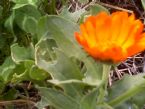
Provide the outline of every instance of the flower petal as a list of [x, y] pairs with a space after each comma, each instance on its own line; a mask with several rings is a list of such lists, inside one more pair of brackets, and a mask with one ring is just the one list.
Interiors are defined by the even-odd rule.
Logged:
[[131, 56], [145, 49], [145, 33], [143, 33], [143, 25], [141, 21], [140, 20], [136, 20], [134, 14], [129, 15], [127, 12], [123, 12], [119, 11], [120, 12], [116, 12], [110, 15], [104, 12], [102, 12], [95, 16], [91, 16], [88, 18], [86, 20], [83, 24], [80, 25], [80, 29], [81, 33], [75, 33], [76, 40], [80, 43], [87, 52], [95, 59], [99, 59], [105, 61], [111, 60], [112, 62], [116, 63], [124, 60], [129, 56]]

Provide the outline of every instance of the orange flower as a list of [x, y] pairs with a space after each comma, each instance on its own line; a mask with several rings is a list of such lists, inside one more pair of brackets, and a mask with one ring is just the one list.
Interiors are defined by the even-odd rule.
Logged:
[[95, 16], [92, 16], [88, 17], [84, 23], [80, 25], [80, 33], [76, 32], [75, 35], [75, 36], [77, 40], [83, 47], [93, 58], [98, 59], [105, 61], [110, 61], [110, 60], [116, 63], [124, 60], [128, 57], [133, 55], [145, 49], [145, 33], [143, 33], [143, 25], [140, 20], [136, 20], [134, 14], [128, 15], [128, 13], [126, 12], [122, 12], [118, 11], [120, 12], [115, 12], [110, 15], [106, 14], [108, 13], [102, 12], [100, 13]]

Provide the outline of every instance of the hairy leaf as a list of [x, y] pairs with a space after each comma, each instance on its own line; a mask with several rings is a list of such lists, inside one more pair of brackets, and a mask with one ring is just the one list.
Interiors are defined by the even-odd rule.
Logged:
[[18, 63], [25, 60], [33, 60], [34, 58], [34, 48], [33, 47], [29, 47], [25, 48], [26, 47], [21, 47], [16, 43], [12, 45], [11, 48], [11, 55], [13, 60], [17, 63]]
[[60, 14], [60, 16], [66, 18], [64, 19], [68, 19], [74, 22], [77, 22], [81, 16], [82, 15], [86, 12], [85, 9], [76, 10], [76, 11], [72, 13], [70, 12], [69, 11], [67, 7], [64, 7]]
[[[108, 98], [109, 104], [110, 104], [116, 107], [118, 108], [116, 109], [122, 109], [122, 108], [126, 109], [130, 108], [133, 109], [130, 107], [134, 107], [134, 105], [139, 106], [139, 108], [142, 108], [144, 104], [145, 100], [144, 98], [145, 96], [144, 89], [145, 91], [145, 83], [144, 74], [137, 74], [139, 75], [131, 76], [126, 75], [122, 80], [115, 82], [111, 88], [109, 90], [109, 100]], [[116, 104], [118, 100], [122, 95], [123, 97], [123, 102], [121, 99], [120, 104]], [[142, 94], [142, 97], [140, 97], [140, 94]], [[127, 93], [130, 92], [132, 93]], [[132, 95], [127, 95], [130, 94]]]
[[44, 87], [40, 87], [38, 88], [40, 91], [41, 95], [43, 99], [42, 98], [43, 102], [42, 100], [41, 103], [39, 103], [39, 105], [36, 106], [38, 107], [40, 106], [41, 108], [42, 109], [42, 107], [44, 108], [41, 104], [42, 102], [43, 103], [47, 102], [48, 104], [49, 105], [55, 107], [57, 109], [79, 109], [79, 104], [72, 98], [71, 97], [64, 94], [60, 91], [57, 90]]
[[100, 12], [104, 11], [108, 13], [110, 12], [104, 7], [98, 4], [94, 4], [96, 5], [93, 5], [90, 7], [90, 11], [92, 15], [95, 15], [99, 13]]
[[[38, 27], [37, 34], [39, 40], [40, 38], [40, 42], [36, 45], [36, 62], [38, 66], [46, 70], [48, 70], [49, 65], [54, 64], [56, 61], [57, 60], [52, 58], [48, 55], [49, 56], [41, 54], [43, 53], [51, 54], [53, 53], [48, 51], [50, 49], [44, 50], [43, 49], [43, 48], [40, 48], [40, 44], [45, 42], [45, 40], [49, 39], [53, 39], [55, 42], [57, 46], [66, 56], [70, 57], [74, 57], [79, 60], [85, 63], [86, 68], [87, 70], [84, 76], [85, 76], [83, 80], [86, 83], [92, 85], [99, 85], [102, 77], [102, 66], [97, 63], [82, 50], [77, 43], [73, 35], [75, 31], [79, 31], [78, 25], [63, 18], [56, 16], [45, 16], [40, 19], [38, 23]], [[49, 59], [49, 60], [46, 58], [47, 56]], [[46, 44], [49, 45], [49, 44], [50, 43]], [[41, 49], [43, 50], [42, 52]], [[47, 48], [47, 46], [45, 47]]]

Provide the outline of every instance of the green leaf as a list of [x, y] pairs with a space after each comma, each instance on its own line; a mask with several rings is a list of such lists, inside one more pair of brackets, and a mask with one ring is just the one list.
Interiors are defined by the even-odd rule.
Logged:
[[[27, 32], [30, 32], [31, 33], [31, 29], [33, 31], [32, 32], [33, 34], [36, 30], [35, 31], [36, 27], [35, 28], [37, 21], [40, 17], [41, 15], [39, 11], [38, 12], [37, 8], [31, 5], [26, 5], [18, 9], [13, 9], [13, 11], [15, 14], [15, 21], [19, 27]], [[31, 25], [32, 29], [29, 27]], [[30, 24], [34, 24], [32, 25]]]
[[12, 83], [17, 83], [25, 80], [29, 81], [27, 80], [32, 80], [29, 75], [31, 69], [34, 64], [35, 64], [34, 61], [30, 60], [24, 60], [26, 61], [21, 61], [21, 63], [17, 64], [16, 68], [13, 70], [14, 74], [12, 79]]
[[41, 81], [39, 80], [44, 80], [48, 77], [48, 73], [47, 72], [43, 70], [38, 68], [38, 67], [34, 65], [34, 67], [33, 65], [31, 69], [30, 70], [30, 74], [29, 72], [30, 78], [31, 78], [35, 80]]
[[11, 55], [13, 60], [17, 63], [22, 62], [20, 61], [30, 60], [34, 60], [34, 48], [32, 47], [26, 47], [28, 48], [21, 47], [16, 43], [17, 44], [13, 44], [11, 47]]
[[73, 61], [62, 52], [57, 49], [55, 49], [57, 57], [57, 61], [55, 65], [55, 62], [53, 66], [52, 65], [50, 69], [51, 69], [53, 74], [52, 74], [54, 79], [62, 80], [63, 82], [63, 80], [74, 79], [81, 80], [83, 76], [80, 71], [79, 69]]
[[25, 31], [29, 33], [34, 34], [36, 33], [36, 30], [37, 20], [32, 17], [26, 16], [24, 19], [23, 23], [23, 27]]
[[141, 0], [144, 10], [145, 10], [145, 0]]
[[[74, 32], [79, 31], [79, 29], [78, 25], [63, 18], [56, 16], [44, 16], [46, 17], [42, 17], [38, 22], [38, 28], [37, 33], [38, 39], [40, 39], [39, 43], [36, 46], [36, 64], [41, 68], [47, 71], [48, 71], [49, 65], [55, 63], [56, 59], [51, 56], [53, 54], [47, 47], [50, 44], [45, 45], [41, 43], [46, 43], [48, 42], [44, 42], [48, 39], [52, 39], [56, 43], [56, 47], [60, 49], [63, 53], [69, 57], [74, 57], [79, 60], [83, 62], [84, 62], [85, 65], [87, 69], [85, 73], [85, 78], [83, 79], [84, 83], [86, 83], [90, 85], [98, 85], [101, 83], [102, 75], [102, 64], [101, 64], [90, 57], [83, 51], [77, 43], [74, 37]], [[54, 46], [53, 45], [51, 49], [53, 49]], [[50, 55], [44, 55], [46, 54], [52, 54]], [[42, 47], [41, 47], [42, 45], [44, 46]]]
[[5, 67], [2, 73], [3, 78], [4, 78], [5, 83], [10, 82], [12, 77], [14, 73], [13, 71], [15, 67], [14, 65], [12, 66], [10, 66], [6, 68]]
[[31, 60], [27, 60], [23, 62], [25, 69], [27, 69], [29, 72], [33, 66], [34, 64], [35, 66], [35, 61]]
[[12, 59], [11, 57], [7, 57], [4, 62], [0, 67], [0, 72], [5, 68], [12, 65], [12, 66], [15, 65], [15, 64]]
[[86, 12], [85, 9], [81, 9], [74, 12], [73, 13], [69, 12], [68, 8], [66, 7], [64, 7], [60, 14], [60, 16], [66, 18], [64, 19], [68, 19], [74, 22], [77, 22], [83, 13], [84, 14]]
[[[144, 89], [145, 91], [145, 83], [144, 74], [137, 74], [139, 75], [131, 76], [126, 75], [122, 80], [118, 81], [114, 84], [113, 85], [109, 90], [109, 98], [108, 100], [110, 105], [116, 106], [119, 109], [123, 109], [121, 108], [128, 109], [130, 107], [134, 106], [132, 105], [134, 104], [138, 106], [143, 106], [145, 101], [144, 102], [145, 99], [139, 98], [137, 97], [141, 97], [138, 94], [142, 93], [142, 96], [145, 96]], [[137, 102], [136, 103], [137, 99], [139, 100], [143, 100], [144, 101], [139, 101]], [[135, 102], [133, 102], [134, 100]]]
[[[37, 8], [31, 5], [27, 5], [23, 7], [18, 9], [12, 9], [16, 11], [16, 15], [17, 17], [18, 15], [17, 20], [19, 19], [19, 21], [22, 20], [18, 18], [21, 18], [26, 15], [27, 16], [34, 17], [35, 19], [39, 19], [41, 15], [39, 11], [38, 12]], [[20, 15], [19, 16], [19, 14], [20, 14]], [[22, 16], [21, 17], [21, 15], [22, 15]]]
[[[39, 54], [43, 52], [42, 51], [40, 52], [41, 49], [40, 46], [41, 41], [46, 42], [43, 40], [51, 39], [55, 42], [57, 47], [58, 47], [69, 57], [75, 57], [81, 58], [82, 56], [80, 55], [86, 56], [83, 52], [81, 53], [81, 50], [76, 43], [76, 40], [75, 42], [73, 34], [76, 30], [77, 32], [78, 26], [74, 23], [70, 22], [60, 17], [54, 16], [45, 16], [40, 19], [38, 23], [38, 28], [37, 32], [38, 40], [42, 37], [42, 38], [38, 44], [36, 46], [36, 61], [41, 67], [41, 65], [43, 62], [45, 66], [45, 62], [46, 64], [48, 60], [45, 55], [41, 55]], [[48, 55], [49, 54], [50, 48], [49, 48], [47, 53]], [[51, 57], [48, 56], [48, 57], [51, 61]], [[46, 50], [43, 51], [46, 52]], [[70, 51], [71, 48], [71, 53]], [[67, 31], [66, 29], [67, 27]], [[48, 32], [48, 36], [47, 34]], [[48, 43], [47, 45], [49, 45]], [[46, 46], [45, 48], [47, 48]], [[40, 62], [41, 64], [39, 64]], [[47, 67], [46, 65], [45, 67]], [[50, 53], [51, 55], [51, 52]], [[40, 60], [37, 60], [38, 59]]]
[[0, 18], [2, 16], [3, 8], [4, 7], [0, 6]]
[[80, 103], [80, 109], [96, 109], [96, 105], [97, 107], [96, 102], [96, 100], [98, 95], [98, 91], [99, 90], [95, 89], [94, 90], [90, 92], [82, 98], [82, 99]]
[[[12, 12], [11, 16], [7, 19], [5, 23], [5, 27], [14, 35], [13, 27], [15, 16], [15, 12]], [[16, 40], [16, 37], [15, 38]]]
[[26, 71], [24, 64], [25, 63], [20, 63], [19, 65], [18, 63], [13, 71], [15, 74], [20, 75]]
[[52, 48], [57, 47], [57, 46], [54, 40], [50, 39], [46, 39], [39, 41], [39, 44], [38, 42], [35, 48], [36, 62], [39, 67], [42, 68], [47, 71], [49, 66], [47, 65], [49, 64], [51, 64], [49, 63], [55, 61], [56, 57], [56, 56]]
[[40, 17], [41, 15], [37, 8], [35, 6], [31, 5], [26, 5], [22, 7], [21, 7], [17, 9], [18, 8], [14, 8], [12, 11], [12, 14], [10, 16], [6, 21], [5, 23], [5, 27], [13, 34], [15, 39], [13, 40], [16, 40], [17, 39], [15, 35], [14, 30], [13, 31], [14, 27], [13, 26], [17, 24], [21, 29], [27, 32], [34, 34], [36, 31], [36, 25], [37, 21]]
[[15, 89], [10, 89], [10, 90], [2, 95], [0, 95], [0, 99], [3, 100], [13, 100], [17, 98], [18, 91]]
[[84, 62], [86, 66], [87, 70], [85, 74], [85, 78], [83, 80], [84, 82], [89, 84], [92, 85], [97, 86], [95, 85], [99, 86], [101, 84], [102, 80], [103, 68], [103, 64], [99, 62], [96, 61], [90, 57], [86, 57], [88, 58], [84, 59]]
[[108, 13], [109, 15], [109, 11], [104, 7], [98, 4], [94, 4], [96, 5], [92, 5], [90, 8], [90, 11], [91, 15], [95, 15], [99, 13], [100, 12], [104, 11]]
[[[80, 49], [77, 44], [74, 37], [74, 32], [79, 30], [78, 25], [74, 23], [60, 17], [56, 16], [44, 16], [46, 17], [42, 17], [39, 21], [38, 24], [38, 28], [37, 32], [38, 40], [42, 37], [46, 37], [50, 39], [54, 39], [56, 42], [57, 46], [59, 46], [59, 48], [65, 52], [68, 56], [78, 56], [80, 53]], [[71, 48], [71, 53], [70, 51]]]
[[3, 79], [6, 84], [8, 82], [11, 81], [11, 78], [13, 74], [13, 71], [16, 65], [15, 64], [12, 60], [11, 57], [7, 57], [9, 58], [6, 58], [5, 62], [0, 66], [0, 75]]
[[89, 2], [89, 0], [78, 0], [80, 3], [85, 4]]
[[72, 98], [71, 97], [64, 94], [60, 91], [54, 90], [56, 89], [51, 89], [43, 87], [39, 87], [38, 89], [40, 90], [40, 94], [43, 99], [41, 100], [44, 100], [40, 102], [39, 105], [36, 106], [39, 107], [40, 105], [41, 109], [42, 109], [42, 107], [41, 103], [45, 102], [43, 103], [46, 103], [47, 102], [49, 106], [52, 106], [56, 108], [57, 109], [79, 109], [79, 105], [78, 105], [77, 101], [76, 101]]
[[[55, 49], [57, 57], [57, 61], [53, 63], [49, 64], [47, 64], [47, 69], [48, 67], [47, 71], [52, 75], [53, 80], [56, 80], [62, 82], [60, 81], [71, 80], [81, 80], [83, 76], [80, 71], [76, 64], [66, 55], [62, 52], [56, 49]], [[83, 88], [82, 84], [70, 83], [72, 84], [61, 84], [61, 86], [64, 90], [65, 92], [71, 96], [75, 97], [79, 99], [82, 95], [82, 88]]]
[[43, 96], [45, 95], [41, 96], [41, 100], [38, 102], [37, 103], [35, 106], [39, 109], [43, 109], [45, 107], [49, 105], [49, 103], [46, 97]]
[[0, 34], [0, 49], [3, 49], [5, 46], [6, 43], [7, 45], [6, 41], [6, 37], [4, 35]]
[[37, 0], [11, 0], [17, 4], [22, 4], [31, 3], [29, 4], [34, 3], [38, 2], [38, 0]]
[[0, 95], [3, 93], [7, 83], [5, 83], [4, 78], [3, 79], [2, 75], [0, 75]]
[[131, 98], [130, 102], [135, 105], [137, 105], [135, 106], [139, 108], [137, 109], [141, 109], [144, 108], [145, 98], [145, 94], [144, 89], [143, 91]]

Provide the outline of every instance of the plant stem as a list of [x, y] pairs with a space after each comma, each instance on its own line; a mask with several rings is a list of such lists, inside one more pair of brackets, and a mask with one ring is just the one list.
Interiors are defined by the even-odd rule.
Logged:
[[102, 81], [103, 84], [102, 85], [100, 88], [99, 92], [100, 92], [97, 102], [99, 103], [103, 103], [104, 101], [105, 93], [107, 89], [108, 80], [109, 76], [109, 72], [110, 72], [111, 65], [105, 64], [103, 64], [103, 68]]
[[106, 84], [106, 80], [108, 82], [109, 75], [110, 71], [111, 65], [105, 64], [103, 64], [103, 72], [102, 79]]
[[108, 103], [109, 105], [114, 106], [115, 106], [125, 101], [131, 97], [144, 90], [144, 87], [143, 87], [145, 84], [145, 83], [144, 83], [140, 84], [140, 85], [129, 90], [118, 97], [117, 97]]
[[54, 14], [56, 11], [56, 0], [52, 0], [51, 3], [51, 14]]

